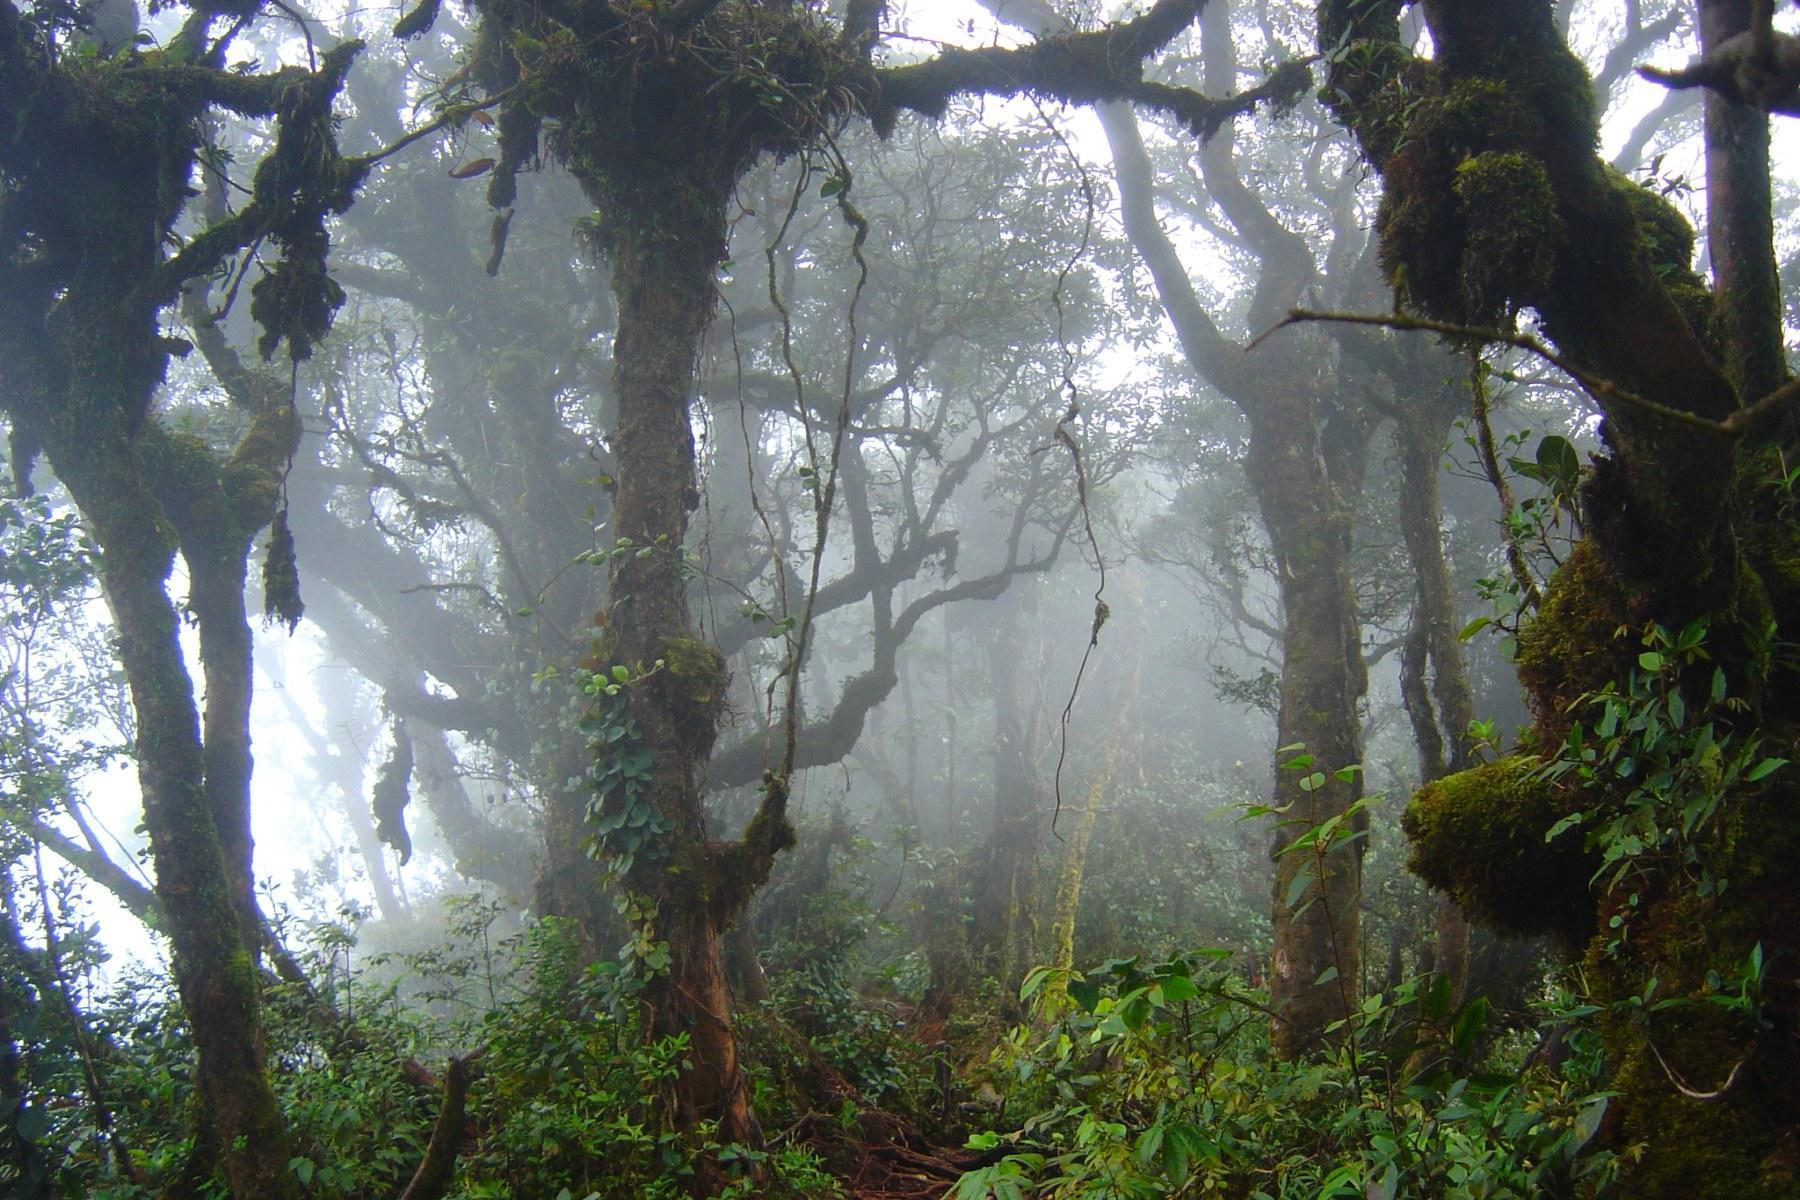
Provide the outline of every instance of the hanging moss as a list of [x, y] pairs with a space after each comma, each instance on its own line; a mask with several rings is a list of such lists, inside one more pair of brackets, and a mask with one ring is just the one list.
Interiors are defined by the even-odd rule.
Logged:
[[1540, 777], [1538, 759], [1516, 755], [1445, 777], [1419, 790], [1403, 815], [1403, 826], [1413, 846], [1410, 868], [1434, 887], [1447, 892], [1473, 923], [1507, 936], [1552, 936], [1571, 954], [1585, 941], [1592, 924], [1593, 902], [1586, 885], [1595, 864], [1582, 850], [1579, 831], [1546, 843], [1545, 832], [1581, 805], [1575, 794]]
[[403, 866], [409, 861], [412, 848], [410, 837], [405, 821], [405, 811], [411, 800], [410, 781], [414, 763], [413, 747], [403, 722], [395, 720], [393, 727], [393, 750], [379, 771], [373, 790], [371, 805], [376, 824], [376, 834], [379, 840], [396, 851]]
[[271, 525], [262, 570], [265, 621], [284, 624], [291, 635], [296, 629], [304, 613], [305, 606], [301, 598], [295, 544], [288, 522], [288, 513], [285, 505], [277, 514]]

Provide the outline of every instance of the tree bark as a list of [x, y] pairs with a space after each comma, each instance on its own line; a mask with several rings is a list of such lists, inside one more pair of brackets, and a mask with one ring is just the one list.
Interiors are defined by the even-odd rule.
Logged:
[[635, 549], [611, 559], [611, 601], [606, 628], [613, 660], [641, 677], [631, 688], [629, 710], [655, 763], [643, 799], [665, 822], [661, 853], [641, 853], [624, 873], [625, 886], [654, 905], [653, 934], [667, 945], [669, 964], [649, 978], [653, 1033], [689, 1037], [691, 1067], [676, 1080], [676, 1119], [686, 1128], [715, 1121], [721, 1142], [750, 1142], [756, 1136], [739, 1059], [722, 938], [757, 881], [710, 878], [729, 865], [712, 852], [700, 779], [716, 732], [717, 707], [725, 683], [722, 656], [694, 640], [683, 555], [689, 517], [697, 506], [694, 441], [689, 416], [699, 344], [714, 310], [714, 273], [725, 249], [725, 190], [710, 179], [676, 178], [663, 190], [646, 186], [643, 206], [628, 209], [611, 256], [619, 323], [614, 353], [618, 419], [610, 441], [618, 466], [613, 514], [616, 537]]
[[197, 1082], [224, 1153], [226, 1174], [235, 1197], [298, 1197], [298, 1183], [290, 1171], [286, 1129], [266, 1075], [254, 951], [245, 941], [240, 890], [228, 861], [209, 800], [199, 717], [178, 637], [179, 618], [164, 588], [175, 550], [159, 506], [142, 490], [133, 447], [122, 431], [66, 427], [59, 421], [44, 444], [58, 475], [92, 524], [101, 552], [101, 581], [118, 630], [120, 656], [130, 687], [137, 719], [138, 771], [159, 896], [167, 916], [175, 979], [198, 1053]]
[[[1787, 377], [1782, 324], [1782, 306], [1774, 245], [1770, 175], [1770, 117], [1765, 111], [1732, 101], [1708, 88], [1704, 100], [1704, 134], [1706, 177], [1706, 232], [1717, 300], [1717, 331], [1727, 373], [1741, 397], [1751, 401], [1776, 389]], [[1699, 0], [1699, 28], [1703, 55], [1731, 37], [1750, 30], [1752, 0]], [[1792, 441], [1792, 421], [1784, 429], [1784, 441]]]
[[[1367, 686], [1351, 573], [1356, 507], [1368, 437], [1367, 427], [1338, 428], [1325, 436], [1312, 403], [1299, 396], [1267, 397], [1249, 410], [1252, 431], [1247, 468], [1276, 563], [1282, 608], [1282, 663], [1277, 745], [1301, 748], [1313, 764], [1299, 771], [1276, 765], [1272, 802], [1278, 813], [1272, 909], [1274, 945], [1269, 987], [1276, 1016], [1270, 1046], [1280, 1056], [1294, 1058], [1318, 1046], [1328, 1025], [1351, 1014], [1359, 979], [1361, 880], [1364, 845], [1361, 836], [1313, 851], [1287, 849], [1298, 836], [1347, 812], [1363, 794], [1360, 770], [1344, 781], [1335, 772], [1361, 764], [1361, 731], [1357, 705]], [[1320, 786], [1302, 787], [1321, 773]]]

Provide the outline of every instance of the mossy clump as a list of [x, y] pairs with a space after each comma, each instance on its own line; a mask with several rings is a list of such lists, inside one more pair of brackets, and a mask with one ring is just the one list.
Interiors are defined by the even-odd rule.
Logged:
[[295, 542], [289, 526], [287, 509], [283, 507], [276, 515], [270, 527], [262, 570], [265, 622], [284, 624], [291, 636], [295, 631], [306, 610], [301, 595]]
[[1384, 195], [1380, 218], [1383, 264], [1410, 301], [1429, 315], [1468, 324], [1500, 321], [1546, 283], [1560, 229], [1554, 193], [1544, 169], [1531, 150], [1544, 138], [1540, 117], [1504, 82], [1478, 78], [1459, 81], [1437, 96], [1417, 102], [1403, 139], [1384, 167]]
[[1639, 244], [1668, 293], [1692, 329], [1715, 355], [1723, 352], [1712, 333], [1716, 308], [1713, 292], [1705, 279], [1693, 269], [1695, 234], [1686, 217], [1666, 197], [1609, 167], [1602, 167], [1612, 192], [1626, 203], [1636, 226]]
[[1593, 925], [1594, 903], [1587, 884], [1594, 865], [1575, 832], [1546, 843], [1545, 833], [1580, 805], [1576, 794], [1542, 777], [1538, 759], [1514, 755], [1439, 779], [1419, 791], [1406, 809], [1402, 824], [1413, 846], [1409, 868], [1434, 887], [1447, 893], [1474, 923], [1504, 936], [1550, 936], [1571, 953], [1584, 942]]
[[1548, 174], [1539, 160], [1518, 151], [1494, 151], [1468, 158], [1456, 167], [1453, 190], [1468, 231], [1463, 252], [1460, 283], [1463, 303], [1471, 314], [1505, 315], [1512, 295], [1521, 291], [1532, 293], [1547, 285], [1555, 264], [1557, 248], [1563, 232]]
[[1568, 730], [1571, 706], [1582, 697], [1626, 676], [1636, 653], [1635, 642], [1620, 634], [1634, 623], [1630, 599], [1620, 581], [1590, 541], [1581, 542], [1549, 581], [1539, 612], [1519, 635], [1517, 663], [1518, 678], [1528, 693], [1541, 745], [1557, 745]]
[[680, 735], [692, 744], [701, 756], [709, 752], [716, 735], [719, 717], [723, 710], [730, 676], [724, 656], [715, 648], [697, 639], [671, 636], [663, 639], [660, 645], [661, 671], [653, 676], [664, 704], [675, 717]]

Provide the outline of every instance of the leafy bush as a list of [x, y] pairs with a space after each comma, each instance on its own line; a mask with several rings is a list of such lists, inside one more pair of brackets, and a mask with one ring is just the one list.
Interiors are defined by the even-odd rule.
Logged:
[[1002, 1112], [1029, 1113], [1019, 1124], [979, 1135], [969, 1143], [998, 1159], [963, 1176], [955, 1200], [1097, 1197], [1228, 1196], [1258, 1200], [1423, 1197], [1445, 1200], [1597, 1194], [1611, 1174], [1612, 1155], [1589, 1148], [1608, 1099], [1587, 1089], [1585, 1071], [1503, 1070], [1475, 1058], [1487, 1015], [1483, 999], [1452, 1009], [1446, 986], [1412, 984], [1364, 1003], [1356, 1019], [1336, 1029], [1341, 1047], [1326, 1057], [1286, 1064], [1268, 1057], [1266, 999], [1221, 967], [1222, 952], [1200, 952], [1145, 966], [1136, 958], [1111, 961], [1090, 974], [1035, 970], [1022, 990], [1036, 999], [1037, 1025], [1016, 1029], [994, 1054], [990, 1081], [1003, 1094]]

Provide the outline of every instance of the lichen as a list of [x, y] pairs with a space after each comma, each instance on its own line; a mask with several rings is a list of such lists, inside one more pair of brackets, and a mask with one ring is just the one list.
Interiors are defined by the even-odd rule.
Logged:
[[1545, 842], [1549, 828], [1580, 805], [1574, 793], [1541, 777], [1538, 760], [1522, 755], [1508, 757], [1442, 778], [1418, 791], [1403, 816], [1403, 826], [1413, 846], [1410, 868], [1434, 887], [1446, 892], [1475, 924], [1507, 936], [1550, 935], [1571, 953], [1585, 941], [1593, 919], [1593, 901], [1587, 885], [1594, 866], [1582, 848], [1579, 831]]

